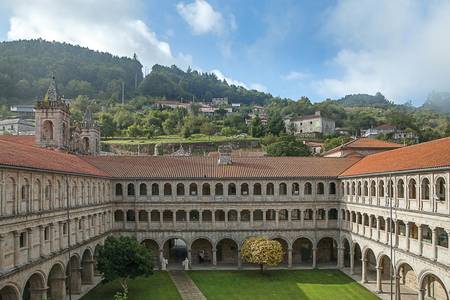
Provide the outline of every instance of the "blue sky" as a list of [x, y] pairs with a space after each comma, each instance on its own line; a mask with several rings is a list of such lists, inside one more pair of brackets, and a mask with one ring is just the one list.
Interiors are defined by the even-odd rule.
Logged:
[[416, 104], [422, 103], [430, 91], [449, 91], [450, 62], [450, 1], [366, 0], [327, 1], [323, 0], [302, 1], [298, 0], [181, 0], [169, 1], [117, 0], [75, 0], [69, 1], [47, 0], [0, 0], [0, 40], [41, 37], [48, 40], [64, 41], [115, 54], [131, 56], [135, 52], [146, 67], [157, 63], [167, 65], [176, 64], [184, 69], [188, 66], [203, 71], [213, 72], [230, 82], [272, 93], [273, 95], [295, 99], [306, 96], [315, 101], [331, 98], [338, 98], [351, 93], [375, 93], [379, 91], [395, 102], [400, 103], [411, 100]]

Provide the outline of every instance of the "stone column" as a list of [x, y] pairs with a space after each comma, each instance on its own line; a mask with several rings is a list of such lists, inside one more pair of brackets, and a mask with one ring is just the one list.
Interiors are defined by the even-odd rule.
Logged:
[[71, 293], [77, 295], [81, 293], [81, 268], [71, 266], [71, 274], [70, 279], [71, 289]]
[[[4, 254], [2, 250], [0, 253], [0, 272], [2, 272], [3, 271], [5, 262], [4, 261]], [[4, 235], [0, 234], [0, 249], [4, 249]]]
[[58, 224], [59, 232], [58, 231], [59, 235], [59, 250], [61, 251], [63, 248], [63, 229], [64, 223], [60, 221]]
[[371, 215], [367, 216], [369, 217], [369, 238], [373, 239], [372, 238], [372, 231], [373, 223]]
[[278, 228], [279, 222], [279, 212], [276, 208], [275, 213], [275, 224], [276, 228]]
[[254, 210], [250, 210], [250, 226], [253, 227], [254, 223], [254, 217], [253, 219]]
[[406, 240], [406, 251], [409, 251], [410, 249], [410, 228], [411, 224], [410, 222], [406, 222], [406, 228], [405, 232]]
[[172, 220], [173, 226], [175, 229], [176, 225], [176, 211], [172, 211]]
[[313, 250], [313, 262], [312, 267], [315, 268], [317, 267], [317, 248], [314, 247], [312, 250]]
[[60, 277], [55, 277], [49, 278], [49, 281], [51, 281], [50, 295], [50, 299], [59, 300], [65, 299], [66, 297], [66, 287], [65, 283], [66, 279], [65, 275]]
[[47, 292], [47, 287], [42, 288], [38, 287], [32, 288], [31, 286], [30, 289], [30, 300], [41, 300], [46, 299], [46, 294], [47, 296], [46, 290]]
[[32, 247], [33, 249], [32, 240], [32, 230], [31, 228], [27, 228], [27, 241], [28, 245], [27, 250], [28, 255], [27, 259], [29, 263], [32, 259]]
[[362, 277], [361, 282], [363, 284], [367, 282], [367, 259], [363, 258], [361, 259], [362, 267], [361, 273]]
[[292, 266], [292, 248], [288, 248], [288, 268], [291, 268]]
[[376, 285], [377, 293], [382, 293], [382, 277], [381, 279], [382, 273], [382, 267], [379, 267], [379, 265], [376, 269]]
[[394, 239], [395, 237], [394, 244], [393, 242], [394, 247], [398, 247], [399, 241], [399, 222], [397, 221], [395, 221], [394, 226]]
[[376, 219], [376, 223], [377, 233], [376, 240], [379, 241], [380, 239], [380, 219], [378, 216]]
[[390, 235], [391, 227], [392, 224], [391, 219], [387, 219], [390, 221], [386, 221], [385, 224], [385, 243], [388, 244], [389, 244], [389, 239]]
[[50, 251], [51, 253], [55, 252], [55, 248], [54, 233], [54, 224], [52, 223], [50, 224], [49, 225], [49, 231], [50, 247]]
[[203, 222], [203, 215], [202, 217], [203, 213], [203, 210], [199, 210], [199, 224], [201, 225]]
[[38, 228], [39, 230], [39, 257], [43, 257], [44, 255], [44, 242], [45, 244], [44, 237], [44, 226], [40, 225]]
[[20, 236], [19, 232], [15, 231], [13, 232], [14, 238], [14, 254], [13, 259], [14, 267], [17, 267], [19, 264], [19, 260], [20, 242]]
[[159, 215], [160, 217], [159, 222], [160, 228], [163, 228], [163, 211], [161, 210], [159, 210]]
[[237, 256], [238, 263], [238, 267], [240, 270], [242, 266], [241, 257], [241, 251], [239, 248], [238, 253], [238, 258]]
[[418, 298], [418, 300], [424, 300], [425, 298], [425, 294], [426, 290], [424, 288], [420, 288], [422, 289], [419, 289]]
[[354, 248], [352, 244], [350, 247], [350, 274], [353, 275], [355, 274], [354, 269]]
[[420, 255], [421, 257], [423, 248], [422, 241], [422, 225], [420, 224], [416, 225], [418, 226], [418, 245], [419, 251], [418, 255]]
[[339, 247], [337, 248], [338, 252], [338, 268], [344, 268], [344, 254], [345, 250], [344, 247]]
[[395, 298], [396, 300], [400, 300], [401, 299], [400, 284], [400, 277], [397, 273], [394, 278], [395, 278]]
[[213, 262], [213, 266], [217, 266], [217, 251], [215, 248], [213, 249], [212, 258]]
[[432, 258], [435, 262], [437, 259], [437, 229], [436, 227], [432, 227], [431, 229], [432, 233]]

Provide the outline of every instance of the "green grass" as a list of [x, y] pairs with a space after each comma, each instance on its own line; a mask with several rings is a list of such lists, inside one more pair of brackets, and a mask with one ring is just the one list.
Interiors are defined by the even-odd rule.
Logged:
[[111, 144], [146, 144], [169, 143], [187, 143], [210, 142], [237, 141], [244, 140], [258, 140], [251, 137], [233, 137], [214, 135], [216, 136], [209, 136], [202, 134], [194, 134], [188, 138], [184, 138], [180, 136], [176, 135], [167, 135], [157, 136], [153, 138], [149, 139], [145, 138], [124, 138], [122, 139], [118, 138], [107, 140], [102, 141], [102, 143]]
[[[128, 285], [129, 287], [129, 300], [177, 300], [181, 299], [177, 290], [167, 272], [156, 272], [147, 278], [139, 278], [129, 281]], [[101, 284], [81, 299], [84, 300], [112, 300], [114, 295], [117, 291], [121, 291], [120, 284], [116, 281], [105, 284]]]
[[296, 299], [325, 300], [331, 299], [336, 300], [364, 300], [379, 299], [373, 294], [364, 288], [341, 272], [336, 270], [299, 270], [297, 271], [285, 270], [268, 271], [262, 275], [257, 271], [193, 271], [189, 272], [190, 276], [202, 291], [208, 300], [274, 300], [281, 299], [285, 300]]

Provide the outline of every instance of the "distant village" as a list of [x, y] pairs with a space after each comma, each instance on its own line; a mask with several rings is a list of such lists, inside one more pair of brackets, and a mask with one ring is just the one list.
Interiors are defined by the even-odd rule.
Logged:
[[[284, 121], [286, 132], [302, 139], [304, 144], [308, 147], [313, 155], [332, 156], [347, 156], [351, 153], [358, 153], [362, 155], [367, 155], [367, 150], [371, 153], [401, 146], [404, 140], [416, 140], [416, 135], [414, 132], [401, 130], [389, 124], [383, 124], [379, 126], [371, 128], [364, 128], [360, 130], [360, 135], [357, 136], [348, 129], [336, 127], [336, 121], [324, 115], [317, 110], [314, 114], [285, 118]], [[209, 117], [220, 115], [226, 115], [239, 112], [241, 105], [240, 103], [234, 103], [224, 96], [223, 98], [213, 98], [211, 102], [185, 102], [164, 99], [156, 100], [146, 108], [151, 109], [160, 109], [169, 108], [173, 109], [182, 108], [191, 113], [194, 109], [199, 113]], [[0, 135], [35, 135], [35, 109], [34, 105], [14, 105], [9, 108], [11, 113], [14, 117], [6, 119], [0, 120]], [[257, 117], [260, 119], [262, 124], [267, 125], [269, 118], [265, 107], [260, 105], [253, 105], [245, 120], [247, 126]], [[325, 152], [323, 138], [329, 136], [347, 136], [352, 138], [350, 142], [330, 151]], [[385, 142], [376, 139], [381, 136], [385, 136], [389, 134], [391, 142]], [[365, 142], [357, 142], [361, 140]], [[367, 142], [369, 138], [371, 141]]]

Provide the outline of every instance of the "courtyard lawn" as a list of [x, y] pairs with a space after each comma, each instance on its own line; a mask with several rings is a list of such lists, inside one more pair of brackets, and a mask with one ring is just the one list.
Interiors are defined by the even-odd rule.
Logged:
[[[167, 272], [153, 272], [155, 273], [147, 278], [142, 277], [132, 280], [130, 280], [128, 284], [129, 288], [129, 295], [128, 300], [182, 300], [177, 290]], [[94, 289], [90, 291], [87, 295], [82, 298], [82, 300], [112, 300], [114, 295], [117, 291], [121, 291], [120, 285], [117, 280], [103, 285], [101, 284]]]
[[356, 299], [361, 300], [377, 299], [379, 298], [344, 274], [337, 270], [271, 270], [262, 275], [259, 271], [193, 271], [189, 272], [190, 276], [207, 298], [209, 300], [252, 300], [256, 299], [261, 300], [275, 300], [279, 299], [288, 300], [300, 299], [317, 300], [326, 300], [330, 299], [337, 300], [352, 300]]

